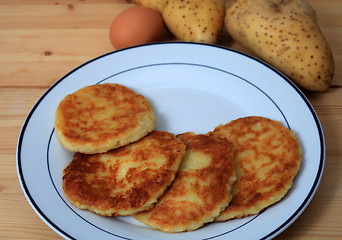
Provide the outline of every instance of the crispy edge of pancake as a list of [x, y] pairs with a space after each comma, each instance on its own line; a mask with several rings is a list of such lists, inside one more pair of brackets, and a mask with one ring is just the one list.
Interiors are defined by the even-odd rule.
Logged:
[[[64, 97], [64, 98], [59, 104], [55, 113], [55, 131], [61, 145], [68, 150], [74, 152], [80, 152], [88, 154], [102, 153], [128, 144], [138, 140], [154, 130], [156, 126], [156, 116], [151, 104], [145, 97], [122, 85], [118, 84], [103, 83], [84, 87]], [[106, 97], [108, 102], [110, 102], [112, 96], [119, 93], [126, 94], [130, 98], [130, 102], [133, 98], [138, 105], [136, 113], [134, 108], [127, 110], [126, 116], [111, 116], [117, 118], [113, 121], [122, 121], [119, 126], [114, 128], [108, 127], [105, 130], [107, 120], [101, 120], [97, 123], [98, 119], [95, 118], [90, 121], [90, 117], [81, 120], [92, 124], [92, 127], [83, 131], [76, 129], [77, 131], [70, 126], [81, 123], [72, 123], [72, 118], [68, 119], [67, 109], [72, 108], [77, 110], [77, 106], [73, 106], [75, 101], [73, 98], [80, 98], [82, 101], [82, 95], [86, 92], [96, 91], [100, 92], [108, 91], [109, 87], [112, 89], [111, 96], [103, 96], [100, 94], [99, 98]], [[85, 111], [102, 111], [100, 106], [97, 110], [96, 103], [96, 98], [92, 95], [92, 102], [95, 106]], [[97, 135], [98, 140], [95, 140], [91, 137], [87, 137], [89, 133], [93, 133]], [[99, 131], [95, 129], [100, 129]]]
[[[294, 132], [287, 128], [277, 121], [262, 117], [254, 116], [250, 116], [234, 120], [225, 125], [217, 126], [214, 131], [209, 133], [209, 135], [213, 135], [226, 140], [232, 144], [234, 150], [237, 178], [236, 182], [233, 186], [233, 197], [229, 205], [215, 220], [217, 222], [225, 221], [236, 218], [241, 218], [259, 213], [259, 212], [281, 200], [288, 192], [292, 186], [295, 178], [300, 168], [302, 157], [302, 151], [298, 140]], [[245, 145], [239, 145], [236, 139], [231, 136], [237, 133], [233, 132], [244, 132], [245, 137], [249, 134], [248, 130], [243, 129], [250, 127], [256, 123], [260, 123], [262, 122], [269, 126], [264, 126], [267, 130], [271, 124], [278, 132], [278, 138], [284, 139], [285, 138], [289, 143], [292, 153], [293, 161], [285, 164], [280, 170], [273, 168], [274, 173], [283, 178], [285, 178], [283, 182], [278, 182], [276, 186], [274, 186], [275, 192], [267, 192], [269, 200], [263, 198], [267, 193], [260, 193], [259, 189], [261, 184], [257, 184], [251, 189], [255, 191], [252, 196], [250, 202], [244, 204], [242, 199], [244, 195], [239, 194], [239, 187], [246, 187], [250, 182], [242, 176], [243, 172], [242, 167], [239, 167], [239, 155], [244, 151], [249, 149], [248, 143]], [[231, 127], [231, 135], [227, 133], [225, 129]], [[230, 126], [234, 124], [239, 125], [235, 128]], [[246, 186], [242, 186], [242, 178], [244, 183], [246, 183]], [[288, 168], [292, 170], [289, 174]], [[247, 149], [242, 149], [243, 146]], [[268, 147], [271, 145], [269, 142]]]
[[[134, 218], [154, 228], [168, 233], [190, 231], [195, 230], [212, 221], [227, 207], [231, 198], [231, 189], [235, 179], [235, 172], [233, 164], [233, 153], [228, 143], [215, 137], [201, 134], [197, 135], [191, 132], [176, 135], [187, 144], [187, 149], [181, 166], [174, 181], [170, 187], [157, 203], [155, 207], [148, 211], [135, 214]], [[208, 158], [210, 162], [208, 166]], [[226, 187], [225, 191], [222, 187]], [[198, 165], [195, 165], [195, 160]]]
[[[72, 204], [81, 209], [89, 210], [97, 214], [104, 216], [124, 216], [134, 214], [138, 212], [150, 209], [167, 188], [173, 181], [182, 161], [186, 147], [184, 143], [173, 134], [163, 131], [154, 131], [140, 140], [127, 146], [104, 153], [98, 154], [91, 154], [75, 153], [73, 160], [66, 166], [63, 172], [63, 188], [65, 196], [69, 199]], [[93, 164], [90, 160], [103, 156], [108, 155], [113, 157], [113, 161], [127, 158], [128, 152], [130, 159], [125, 166], [112, 164], [109, 169], [103, 163], [95, 159]], [[128, 167], [126, 174], [117, 181], [112, 176], [123, 175], [118, 167]], [[97, 179], [90, 183], [84, 178], [93, 174], [98, 174]], [[101, 179], [99, 176], [101, 172], [110, 170], [110, 175]], [[142, 169], [136, 167], [130, 168], [129, 165], [134, 161], [138, 161]], [[161, 154], [165, 161], [161, 166], [158, 166]], [[116, 189], [115, 186], [123, 186], [128, 185], [133, 186], [126, 189], [122, 188]], [[145, 162], [153, 158], [149, 163]], [[154, 169], [148, 168], [149, 166], [154, 167]], [[115, 156], [120, 157], [116, 160]], [[113, 193], [112, 191], [118, 191]]]

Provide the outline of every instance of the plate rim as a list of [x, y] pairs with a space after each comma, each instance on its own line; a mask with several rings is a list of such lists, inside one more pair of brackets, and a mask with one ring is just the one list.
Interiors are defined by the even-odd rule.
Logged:
[[[284, 74], [266, 62], [258, 58], [238, 50], [229, 48], [229, 47], [204, 43], [184, 42], [159, 42], [155, 43], [152, 43], [135, 46], [109, 52], [91, 59], [85, 62], [68, 72], [51, 85], [39, 98], [33, 106], [26, 117], [21, 129], [17, 143], [16, 154], [16, 158], [17, 172], [20, 184], [26, 198], [33, 209], [40, 218], [53, 230], [62, 237], [72, 239], [76, 239], [58, 226], [41, 210], [31, 195], [26, 183], [24, 176], [21, 161], [22, 163], [21, 151], [26, 129], [36, 109], [44, 99], [53, 89], [70, 75], [89, 64], [107, 56], [131, 49], [134, 49], [148, 46], [171, 45], [199, 45], [205, 47], [210, 47], [232, 52], [238, 54], [256, 61], [277, 74], [293, 88], [305, 103], [307, 108], [309, 109], [315, 123], [319, 137], [320, 149], [320, 153], [318, 170], [309, 192], [306, 197], [293, 214], [288, 219], [275, 229], [262, 238], [260, 239], [269, 239], [273, 238], [282, 232], [298, 218], [308, 205], [312, 199], [319, 186], [324, 170], [326, 149], [324, 135], [322, 127], [318, 117], [313, 107], [302, 91]], [[130, 239], [121, 236], [119, 237], [123, 239]]]

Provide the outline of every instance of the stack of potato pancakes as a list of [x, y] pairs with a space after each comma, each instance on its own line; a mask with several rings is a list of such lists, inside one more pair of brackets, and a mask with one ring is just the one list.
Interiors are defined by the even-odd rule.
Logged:
[[153, 108], [145, 97], [122, 85], [105, 83], [85, 87], [65, 97], [58, 106], [55, 117], [55, 130], [60, 143], [70, 151], [75, 152], [72, 160], [63, 170], [63, 188], [66, 196], [72, 204], [81, 209], [86, 209], [103, 216], [122, 216], [131, 215], [136, 219], [148, 225], [165, 232], [180, 232], [198, 229], [206, 223], [230, 220], [255, 214], [283, 198], [290, 188], [300, 166], [302, 158], [300, 146], [294, 133], [276, 121], [261, 117], [254, 116], [241, 118], [219, 126], [209, 133], [197, 135], [191, 132], [175, 135], [165, 131], [156, 131], [156, 118]]

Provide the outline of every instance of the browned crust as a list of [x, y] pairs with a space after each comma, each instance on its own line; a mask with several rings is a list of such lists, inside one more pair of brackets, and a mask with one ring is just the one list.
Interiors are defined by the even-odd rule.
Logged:
[[155, 117], [153, 109], [145, 97], [136, 93], [130, 89], [119, 84], [112, 84], [107, 83], [84, 87], [73, 93], [66, 96], [60, 103], [57, 109], [56, 114], [55, 126], [57, 135], [61, 141], [62, 145], [70, 151], [88, 153], [98, 153], [105, 152], [111, 149], [116, 148], [139, 139], [154, 129], [155, 125]]
[[[183, 142], [176, 138], [173, 134], [160, 131], [154, 131], [142, 139], [130, 145], [102, 154], [96, 154], [92, 155], [79, 153], [75, 153], [72, 162], [64, 169], [63, 176], [63, 188], [66, 195], [72, 203], [81, 208], [88, 209], [102, 215], [110, 216], [115, 215], [126, 215], [150, 208], [157, 199], [165, 190], [168, 185], [172, 182], [179, 167], [185, 150], [185, 146]], [[121, 173], [123, 167], [127, 169], [123, 177], [119, 177]], [[154, 165], [159, 165], [158, 160], [162, 161], [161, 165], [157, 167]], [[130, 167], [132, 163], [134, 166]]]
[[[235, 120], [225, 125], [219, 126], [210, 134], [226, 140], [233, 146], [234, 150], [236, 164], [237, 180], [233, 187], [234, 195], [229, 205], [223, 213], [229, 218], [239, 218], [257, 213], [268, 206], [280, 200], [287, 192], [292, 185], [292, 182], [298, 171], [300, 166], [302, 157], [299, 144], [293, 132], [286, 128], [278, 122], [266, 118], [253, 116]], [[219, 220], [228, 220], [222, 218]]]
[[[229, 144], [215, 137], [203, 135], [196, 135], [192, 133], [186, 133], [177, 136], [186, 143], [187, 149], [183, 162], [188, 160], [186, 156], [190, 152], [196, 152], [209, 157], [210, 163], [202, 168], [192, 168], [192, 165], [185, 169], [183, 167], [178, 171], [177, 176], [167, 193], [162, 197], [157, 206], [148, 212], [140, 213], [134, 216], [139, 220], [148, 217], [147, 221], [143, 220], [143, 222], [156, 228], [168, 232], [177, 232], [197, 229], [205, 223], [212, 221], [228, 204], [230, 200], [230, 195], [231, 185], [235, 178], [233, 163], [233, 154]], [[191, 193], [191, 197], [187, 196]]]

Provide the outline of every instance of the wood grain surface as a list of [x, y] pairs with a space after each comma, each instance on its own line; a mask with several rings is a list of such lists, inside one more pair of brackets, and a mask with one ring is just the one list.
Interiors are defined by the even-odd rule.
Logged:
[[[30, 110], [42, 94], [55, 82], [65, 74], [81, 64], [91, 59], [114, 50], [109, 41], [109, 26], [117, 14], [133, 4], [122, 0], [0, 0], [0, 239], [62, 239], [59, 235], [49, 228], [37, 215], [31, 207], [24, 195], [19, 183], [16, 166], [16, 152], [17, 140], [23, 123]], [[321, 93], [304, 92], [317, 112], [324, 130], [327, 151], [325, 169], [321, 183], [312, 201], [300, 217], [287, 229], [275, 239], [304, 239], [308, 240], [317, 239], [342, 239], [342, 56], [342, 0], [308, 0], [316, 10], [320, 26], [332, 49], [334, 55], [336, 70], [333, 85], [327, 92]], [[242, 47], [228, 39], [221, 44], [226, 46], [245, 51]]]

